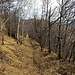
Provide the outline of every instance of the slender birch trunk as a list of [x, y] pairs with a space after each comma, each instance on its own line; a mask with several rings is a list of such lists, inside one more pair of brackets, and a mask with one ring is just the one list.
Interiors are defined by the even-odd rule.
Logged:
[[22, 40], [24, 40], [24, 22], [23, 20], [22, 29]]
[[20, 17], [19, 17], [17, 29], [17, 45], [19, 41], [19, 34], [20, 22]]

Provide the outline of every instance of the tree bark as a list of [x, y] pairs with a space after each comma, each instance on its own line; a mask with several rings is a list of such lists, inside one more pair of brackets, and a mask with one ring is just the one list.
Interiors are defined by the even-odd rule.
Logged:
[[20, 17], [19, 17], [17, 29], [17, 45], [19, 42], [19, 34], [20, 22]]
[[49, 19], [48, 23], [49, 27], [49, 35], [48, 33], [49, 37], [48, 35], [49, 39], [49, 45], [48, 52], [51, 53], [51, 40], [50, 42], [51, 38], [50, 39], [51, 35], [50, 37], [51, 33], [50, 35], [51, 31], [51, 26], [50, 21], [51, 13], [51, 9], [50, 7], [49, 14]]
[[2, 45], [4, 45], [4, 35], [2, 33]]

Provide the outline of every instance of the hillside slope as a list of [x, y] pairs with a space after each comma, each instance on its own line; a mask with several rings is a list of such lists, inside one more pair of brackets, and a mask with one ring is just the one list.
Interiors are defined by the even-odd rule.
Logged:
[[[1, 37], [0, 40], [0, 75], [39, 75], [36, 67], [34, 66], [33, 61], [33, 50], [32, 45], [31, 45], [29, 40], [31, 40], [29, 38], [25, 38], [25, 40], [23, 44], [25, 45], [20, 45], [16, 44], [16, 41], [12, 38], [5, 35], [4, 37], [5, 39], [4, 43], [6, 44], [2, 45], [1, 44]], [[31, 42], [33, 42], [32, 40]]]
[[6, 35], [4, 35], [4, 45], [1, 45], [1, 34], [0, 37], [0, 75], [75, 75], [75, 64], [71, 63], [66, 62], [68, 61], [57, 60], [57, 54], [52, 52], [50, 53], [52, 54], [48, 54], [48, 52], [43, 52], [45, 51], [41, 52], [40, 49], [40, 47], [38, 43], [35, 41], [29, 38], [27, 34], [26, 38], [24, 40], [22, 45], [17, 44], [16, 41], [17, 40], [12, 39], [14, 38], [9, 37]]

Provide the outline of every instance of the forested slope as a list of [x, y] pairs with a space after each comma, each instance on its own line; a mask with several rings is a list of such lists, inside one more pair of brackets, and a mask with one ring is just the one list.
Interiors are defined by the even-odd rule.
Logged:
[[[75, 64], [68, 63], [67, 61], [63, 62], [63, 60], [58, 60], [57, 58], [57, 54], [52, 52], [50, 53], [52, 54], [47, 54], [49, 53], [44, 51], [42, 52], [40, 51], [40, 47], [38, 43], [35, 41], [31, 39], [27, 36], [26, 37], [24, 40], [22, 45], [16, 43], [16, 40], [12, 39], [14, 38], [9, 37], [6, 35], [4, 35], [4, 45], [1, 45], [1, 38], [0, 39], [0, 75], [75, 75]], [[1, 37], [1, 34], [0, 36]]]
[[[4, 38], [4, 45], [1, 45], [1, 38], [0, 39], [0, 75], [39, 75], [37, 71], [37, 68], [34, 66], [33, 61], [33, 49], [31, 44], [30, 43], [29, 39], [25, 38], [24, 45], [20, 45], [16, 43], [16, 41], [12, 38], [5, 35], [4, 36], [5, 40]], [[31, 42], [33, 42], [32, 40]], [[0, 36], [1, 37], [1, 34]]]

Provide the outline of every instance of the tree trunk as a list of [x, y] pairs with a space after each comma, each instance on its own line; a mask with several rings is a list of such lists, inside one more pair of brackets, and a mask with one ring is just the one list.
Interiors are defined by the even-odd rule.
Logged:
[[[61, 17], [60, 18], [60, 22], [58, 35], [58, 48], [59, 46], [58, 51], [58, 59], [61, 59], [61, 37], [60, 39], [61, 35], [60, 37], [61, 27]], [[62, 15], [60, 12], [60, 16]]]
[[4, 45], [4, 35], [2, 35], [2, 45]]
[[22, 40], [24, 40], [24, 23], [23, 21], [22, 28]]
[[19, 42], [19, 33], [20, 21], [20, 17], [19, 17], [17, 29], [17, 45]]
[[50, 35], [51, 30], [50, 18], [51, 16], [51, 9], [50, 7], [49, 16], [48, 24], [49, 26], [49, 35], [48, 33], [49, 37], [48, 35], [49, 39], [49, 45], [48, 52], [51, 53], [51, 40], [50, 42], [51, 38], [51, 35], [50, 37], [51, 34]]

